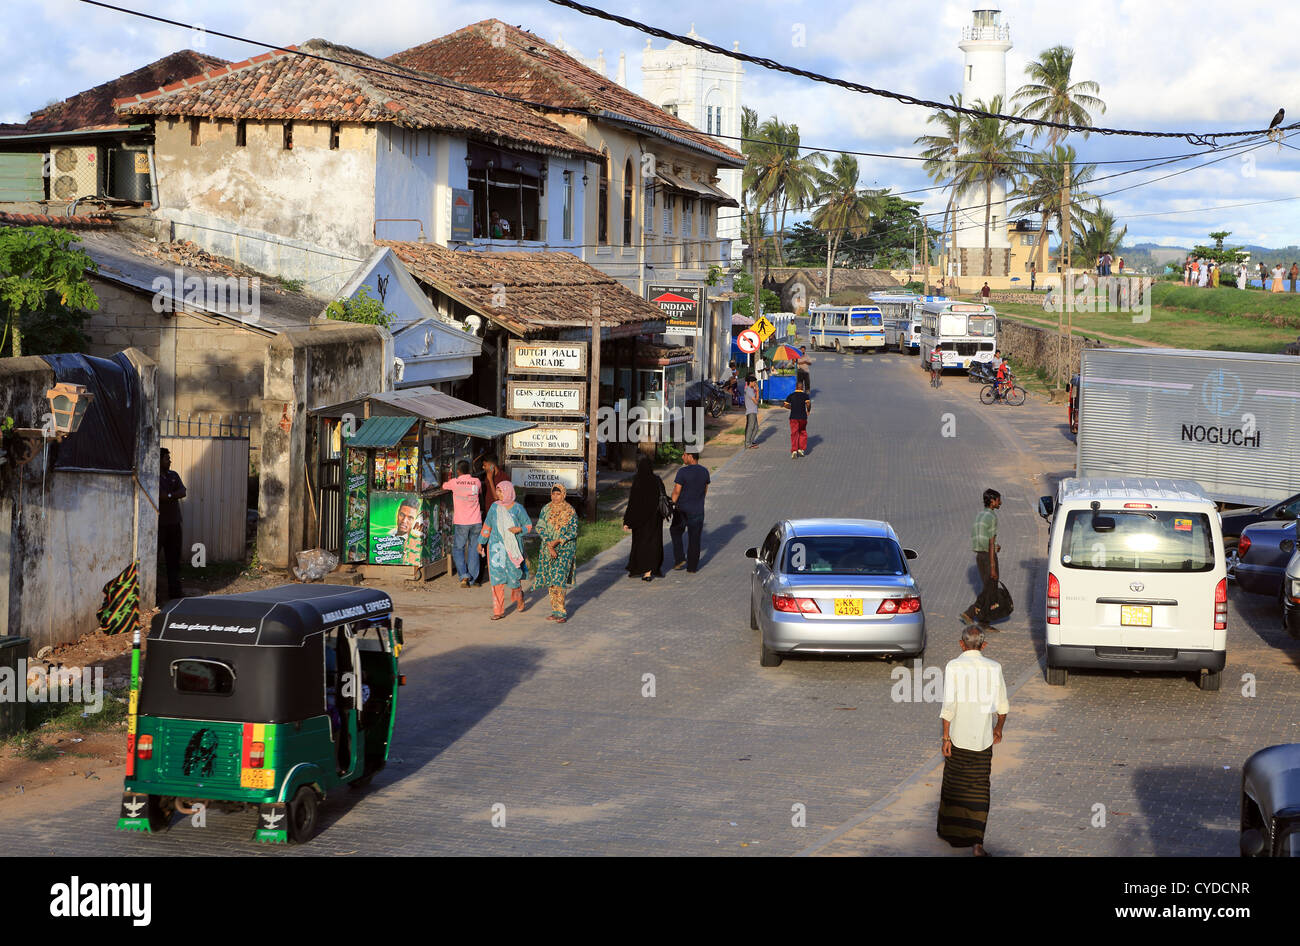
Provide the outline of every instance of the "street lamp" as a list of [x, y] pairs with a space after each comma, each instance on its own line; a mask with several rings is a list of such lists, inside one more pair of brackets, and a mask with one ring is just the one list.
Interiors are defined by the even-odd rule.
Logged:
[[85, 385], [60, 382], [46, 392], [46, 397], [50, 404], [54, 427], [54, 437], [60, 441], [78, 429], [94, 396]]

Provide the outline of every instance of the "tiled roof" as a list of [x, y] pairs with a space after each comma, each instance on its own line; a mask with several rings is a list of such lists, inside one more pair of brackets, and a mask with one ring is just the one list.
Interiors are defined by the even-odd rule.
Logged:
[[457, 133], [498, 144], [522, 146], [530, 150], [598, 158], [598, 153], [558, 125], [526, 107], [432, 76], [428, 76], [318, 38], [286, 51], [269, 52], [148, 93], [117, 101], [120, 115], [167, 115], [197, 117], [383, 123]]
[[600, 304], [602, 328], [624, 334], [640, 331], [662, 331], [663, 310], [626, 289], [621, 283], [569, 253], [516, 251], [506, 252], [453, 251], [435, 244], [381, 241], [381, 245], [390, 246], [414, 276], [516, 335], [527, 336], [591, 326], [591, 305]]
[[621, 118], [643, 127], [646, 134], [674, 140], [739, 166], [744, 164], [744, 156], [593, 70], [532, 33], [491, 18], [389, 57], [390, 61], [559, 109], [573, 109], [610, 118]]
[[225, 60], [186, 49], [171, 54], [132, 72], [34, 112], [26, 124], [3, 131], [18, 134], [49, 133], [117, 125], [121, 123], [113, 108], [114, 100], [151, 90], [227, 64]]
[[0, 225], [21, 226], [44, 226], [57, 228], [80, 229], [107, 228], [114, 224], [109, 216], [93, 215], [61, 215], [31, 214], [0, 212]]

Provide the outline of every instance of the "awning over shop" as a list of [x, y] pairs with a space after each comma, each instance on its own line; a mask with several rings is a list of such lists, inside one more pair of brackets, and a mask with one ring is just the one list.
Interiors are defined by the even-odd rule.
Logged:
[[438, 391], [429, 385], [367, 395], [347, 402], [313, 409], [312, 413], [318, 416], [335, 417], [351, 414], [358, 418], [366, 415], [364, 409], [368, 404], [370, 417], [406, 415], [436, 422], [488, 415], [488, 410]]
[[407, 434], [418, 418], [408, 415], [373, 417], [367, 419], [347, 442], [348, 447], [359, 448], [379, 448], [386, 449], [396, 446]]
[[490, 439], [537, 427], [535, 422], [501, 418], [493, 415], [468, 419], [440, 422], [437, 426], [442, 430], [483, 439]]
[[523, 337], [590, 338], [593, 306], [600, 306], [601, 337], [605, 340], [664, 332], [664, 311], [624, 287], [621, 283], [570, 253], [551, 251], [453, 251], [432, 243], [378, 241], [391, 248], [414, 276], [446, 297], [514, 335]]
[[716, 202], [724, 206], [739, 206], [735, 200], [717, 188], [707, 183], [684, 178], [662, 169], [657, 168], [654, 175], [665, 187], [683, 194], [700, 199]]

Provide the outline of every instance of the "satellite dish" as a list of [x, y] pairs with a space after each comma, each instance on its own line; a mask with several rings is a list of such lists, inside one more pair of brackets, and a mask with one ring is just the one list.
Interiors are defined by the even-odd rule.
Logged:
[[474, 314], [470, 314], [465, 319], [465, 324], [470, 334], [477, 335], [483, 323], [481, 316]]

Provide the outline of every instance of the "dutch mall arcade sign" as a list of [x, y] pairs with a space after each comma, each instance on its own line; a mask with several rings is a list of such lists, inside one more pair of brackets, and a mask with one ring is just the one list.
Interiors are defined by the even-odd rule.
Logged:
[[509, 374], [575, 376], [584, 378], [587, 374], [588, 342], [563, 343], [555, 342], [530, 342], [511, 340], [509, 344]]
[[525, 381], [509, 380], [507, 384], [507, 399], [508, 413], [512, 416], [536, 415], [547, 416], [580, 416], [586, 414], [586, 382], [550, 381]]
[[665, 316], [665, 331], [669, 333], [700, 336], [701, 332], [701, 318], [704, 302], [704, 288], [699, 286], [692, 287], [661, 284], [647, 284], [647, 300], [663, 309]]

